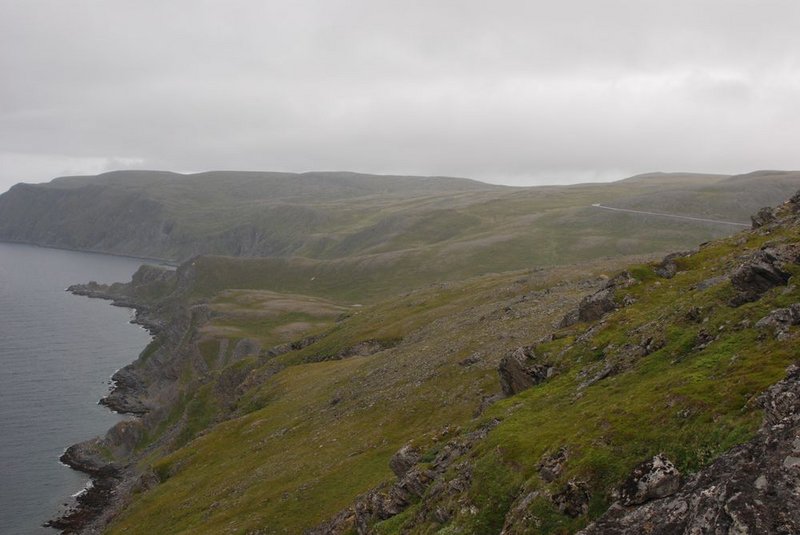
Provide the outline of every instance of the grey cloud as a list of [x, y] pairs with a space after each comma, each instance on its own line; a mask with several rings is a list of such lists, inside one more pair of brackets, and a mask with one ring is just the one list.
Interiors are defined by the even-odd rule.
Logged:
[[372, 172], [460, 175], [507, 183], [537, 183], [608, 179], [648, 170], [744, 171], [760, 168], [797, 168], [800, 73], [800, 5], [794, 1], [679, 0], [675, 1], [396, 1], [330, 0], [286, 2], [244, 1], [4, 1], [0, 8], [0, 192], [16, 181], [39, 181], [67, 172], [96, 172], [111, 168], [312, 170], [343, 169]]

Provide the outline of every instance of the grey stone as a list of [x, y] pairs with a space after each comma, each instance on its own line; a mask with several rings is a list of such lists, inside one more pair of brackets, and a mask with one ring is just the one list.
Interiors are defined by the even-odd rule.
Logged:
[[[764, 422], [754, 439], [728, 451], [707, 467], [692, 476], [673, 495], [626, 507], [619, 503], [613, 506], [597, 520], [579, 533], [583, 535], [634, 534], [664, 535], [706, 533], [796, 534], [800, 532], [800, 460], [794, 452], [794, 443], [800, 432], [800, 366], [791, 366], [787, 372], [787, 377], [772, 387], [758, 399], [764, 411]], [[769, 494], [768, 499], [764, 498], [765, 487]]]
[[764, 207], [759, 210], [755, 215], [751, 215], [751, 219], [752, 229], [757, 229], [775, 221], [777, 219], [773, 208], [769, 207]]
[[588, 507], [591, 495], [587, 484], [582, 481], [570, 480], [561, 491], [552, 497], [552, 501], [558, 510], [571, 517], [576, 517], [584, 515], [588, 512]]
[[398, 478], [403, 478], [410, 469], [420, 461], [421, 455], [419, 451], [412, 446], [407, 444], [398, 450], [392, 457], [389, 462], [389, 466], [393, 472]]
[[620, 502], [625, 505], [641, 504], [653, 499], [662, 498], [674, 494], [680, 486], [681, 476], [675, 465], [662, 454], [659, 454], [637, 466], [622, 486], [620, 490]]
[[502, 389], [505, 395], [510, 396], [544, 381], [551, 377], [555, 374], [555, 367], [539, 361], [531, 346], [525, 346], [517, 349], [508, 354], [501, 359], [498, 369]]

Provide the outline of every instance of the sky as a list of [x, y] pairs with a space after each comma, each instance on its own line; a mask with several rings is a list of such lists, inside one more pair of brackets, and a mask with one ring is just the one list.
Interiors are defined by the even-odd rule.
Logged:
[[796, 0], [559, 0], [481, 0], [283, 0], [0, 0], [0, 192], [17, 182], [42, 182], [61, 175], [90, 174], [119, 169], [161, 169], [185, 172], [223, 169], [285, 171], [344, 170], [372, 173], [463, 176], [495, 183], [526, 185], [611, 180], [649, 171], [746, 172], [758, 169], [800, 169], [800, 3]]

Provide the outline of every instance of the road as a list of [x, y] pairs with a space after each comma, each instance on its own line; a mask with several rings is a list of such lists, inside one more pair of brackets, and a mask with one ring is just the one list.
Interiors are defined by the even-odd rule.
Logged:
[[750, 227], [750, 224], [712, 219], [678, 215], [636, 210], [610, 207], [602, 205], [598, 203], [593, 203], [592, 207], [615, 211], [657, 216], [694, 221], [706, 222], [744, 227]]

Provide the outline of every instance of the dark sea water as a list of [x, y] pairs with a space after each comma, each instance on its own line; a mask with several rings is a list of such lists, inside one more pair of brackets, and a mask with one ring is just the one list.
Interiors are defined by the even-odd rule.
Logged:
[[56, 533], [40, 525], [57, 513], [67, 498], [84, 487], [89, 478], [60, 464], [58, 458], [68, 445], [102, 434], [121, 418], [96, 403], [108, 390], [110, 377], [114, 371], [134, 360], [151, 339], [145, 330], [130, 323], [131, 310], [112, 306], [106, 301], [74, 296], [64, 291], [68, 285], [93, 280], [100, 282], [128, 281], [142, 260], [0, 243], [0, 534]]

